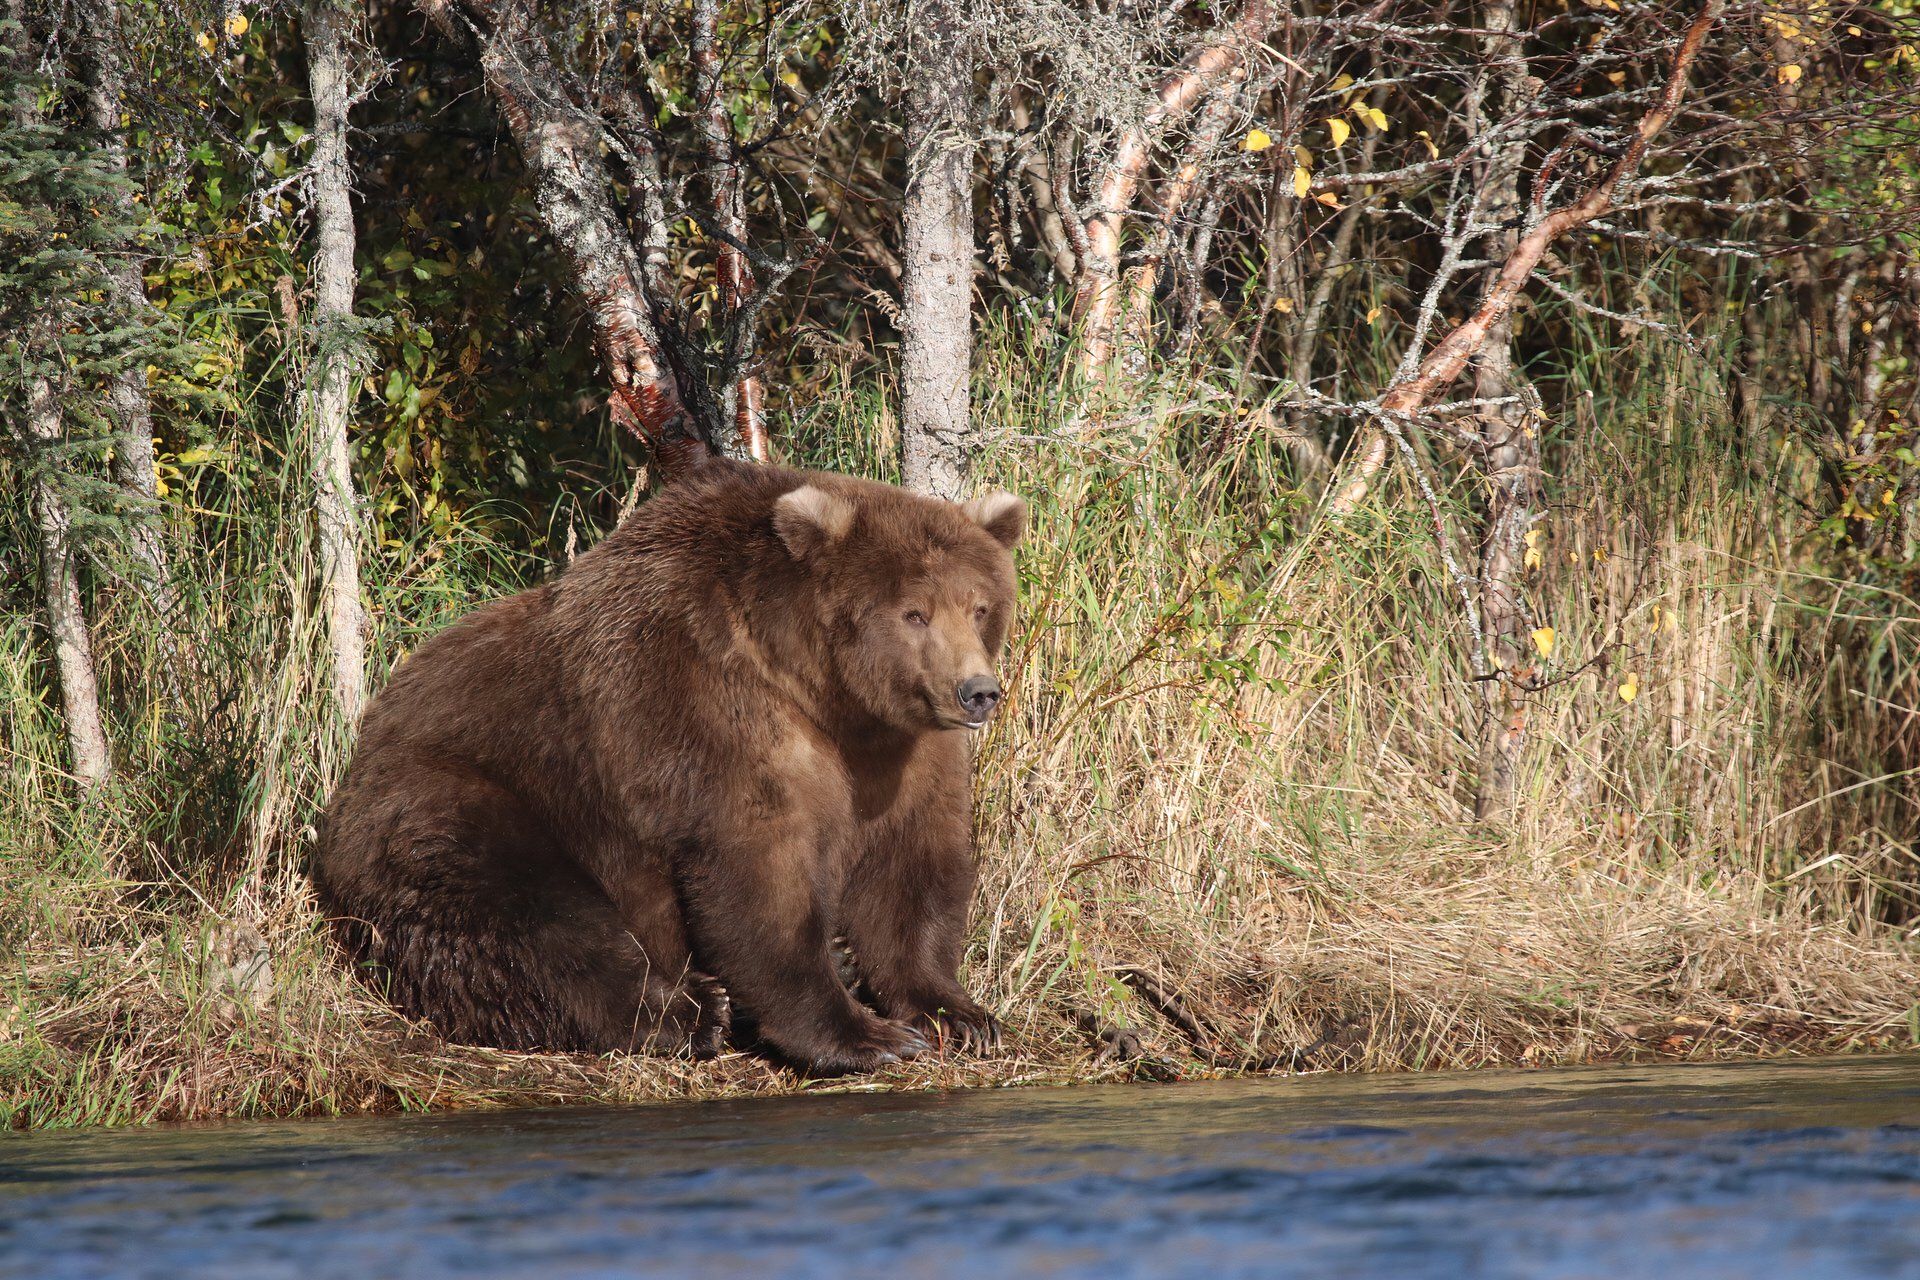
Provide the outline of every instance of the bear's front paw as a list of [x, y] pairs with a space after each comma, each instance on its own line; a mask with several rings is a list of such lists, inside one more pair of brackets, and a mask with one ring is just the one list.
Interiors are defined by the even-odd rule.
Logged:
[[917, 1029], [903, 1023], [868, 1015], [857, 1028], [841, 1042], [802, 1056], [807, 1074], [821, 1076], [868, 1072], [901, 1062], [910, 1061], [929, 1051], [930, 1046], [925, 1036]]
[[1001, 1042], [1001, 1032], [997, 1019], [976, 1002], [963, 995], [945, 997], [938, 1001], [928, 1002], [920, 1016], [921, 1023], [933, 1031], [936, 1045], [943, 1049], [950, 1047], [973, 1053], [984, 1053], [999, 1049]]
[[689, 974], [688, 985], [700, 1008], [689, 1037], [688, 1054], [695, 1060], [709, 1060], [723, 1053], [732, 1025], [732, 1009], [730, 995], [718, 980], [703, 974]]

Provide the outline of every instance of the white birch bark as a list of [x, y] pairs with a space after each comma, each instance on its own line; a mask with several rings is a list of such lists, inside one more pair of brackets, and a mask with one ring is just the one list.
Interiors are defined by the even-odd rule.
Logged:
[[921, 46], [911, 54], [915, 67], [905, 103], [908, 178], [902, 212], [903, 242], [901, 383], [903, 480], [908, 488], [950, 500], [965, 496], [972, 455], [976, 449], [969, 402], [973, 229], [971, 148], [965, 144], [973, 79], [964, 60], [956, 56], [952, 16], [946, 0], [927, 0], [913, 25]]
[[351, 172], [348, 155], [347, 118], [352, 99], [346, 64], [347, 14], [327, 0], [312, 0], [308, 8], [305, 38], [314, 121], [311, 177], [316, 241], [313, 263], [315, 328], [320, 336], [304, 390], [303, 419], [309, 439], [320, 562], [320, 591], [330, 657], [332, 688], [340, 714], [350, 724], [357, 721], [365, 700], [365, 617], [362, 604], [358, 545], [359, 513], [352, 475], [348, 431], [356, 374], [352, 345], [342, 340], [353, 317], [355, 231], [350, 200]]
[[[163, 645], [169, 656], [178, 656], [172, 628], [177, 624], [177, 596], [170, 577], [164, 541], [155, 506], [159, 498], [150, 396], [145, 368], [138, 362], [115, 373], [107, 387], [107, 407], [116, 432], [110, 466], [115, 483], [139, 506], [126, 539], [144, 596], [163, 623]], [[121, 121], [124, 99], [124, 73], [118, 41], [117, 14], [113, 0], [87, 0], [82, 9], [89, 57], [84, 92], [89, 123], [100, 139], [104, 160], [114, 172], [124, 174], [128, 168], [126, 143]], [[107, 280], [116, 310], [126, 316], [138, 316], [148, 309], [140, 260], [130, 254], [106, 263]]]
[[[40, 544], [44, 595], [55, 649], [56, 667], [74, 775], [83, 788], [91, 789], [111, 775], [112, 761], [101, 708], [89, 626], [79, 588], [78, 559], [72, 539], [70, 514], [51, 477], [41, 470], [33, 481], [31, 503]], [[35, 377], [28, 385], [27, 434], [37, 449], [57, 444], [64, 432], [58, 399], [46, 379]]]

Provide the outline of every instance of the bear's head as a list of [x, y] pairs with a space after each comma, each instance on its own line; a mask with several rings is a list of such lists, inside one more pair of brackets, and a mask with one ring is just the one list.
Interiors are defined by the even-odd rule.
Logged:
[[888, 486], [820, 479], [780, 495], [773, 507], [773, 527], [785, 549], [811, 580], [835, 680], [874, 719], [903, 730], [979, 728], [993, 714], [1003, 695], [994, 667], [1008, 635], [1014, 603], [1015, 579], [1011, 551], [1027, 529], [1027, 505], [1015, 495], [996, 491], [961, 505], [925, 498]]

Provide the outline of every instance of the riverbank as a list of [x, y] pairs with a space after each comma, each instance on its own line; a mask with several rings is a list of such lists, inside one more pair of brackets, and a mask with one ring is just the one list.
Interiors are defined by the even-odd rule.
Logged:
[[[30, 605], [0, 613], [0, 680], [9, 758], [0, 797], [0, 1123], [31, 1126], [763, 1093], [806, 1088], [923, 1088], [1215, 1074], [1255, 1068], [1392, 1070], [1894, 1048], [1920, 1041], [1908, 726], [1917, 697], [1908, 601], [1827, 568], [1828, 544], [1782, 496], [1817, 484], [1817, 459], [1790, 450], [1762, 477], [1725, 446], [1727, 398], [1708, 365], [1673, 347], [1579, 364], [1564, 391], [1595, 424], [1556, 446], [1554, 473], [1587, 478], [1538, 528], [1539, 562], [1529, 569], [1541, 670], [1512, 801], [1488, 822], [1470, 819], [1481, 692], [1465, 661], [1472, 642], [1420, 493], [1394, 489], [1337, 523], [1322, 517], [1277, 432], [1223, 429], [1231, 405], [1200, 386], [1164, 387], [1149, 412], [1085, 411], [1018, 345], [990, 349], [982, 419], [1010, 442], [994, 478], [1033, 500], [1006, 711], [978, 744], [977, 841], [984, 864], [967, 980], [1008, 1025], [1010, 1053], [993, 1061], [919, 1064], [872, 1079], [809, 1085], [746, 1056], [704, 1065], [503, 1054], [451, 1047], [398, 1021], [350, 979], [325, 947], [301, 859], [343, 756], [310, 589], [312, 548], [300, 493], [203, 477], [170, 533], [189, 622], [170, 632], [141, 617], [134, 593], [103, 592], [96, 626], [119, 766], [116, 782], [83, 800], [63, 772], [64, 732]], [[533, 582], [598, 533], [584, 522], [531, 542], [496, 513], [380, 548], [366, 581], [378, 671], [471, 605]], [[896, 449], [885, 399], [855, 380], [795, 411], [790, 447], [813, 464], [880, 475]], [[234, 475], [267, 471], [272, 437], [244, 434]]]
[[[1543, 915], [1539, 901], [1503, 900], [1483, 879], [1469, 892], [1399, 895], [1397, 906], [1357, 901], [1303, 921], [1265, 973], [1179, 966], [1185, 947], [1169, 949], [1154, 975], [1128, 973], [1106, 1003], [1018, 991], [974, 965], [975, 988], [991, 993], [1007, 1023], [1008, 1049], [996, 1057], [924, 1060], [872, 1076], [808, 1082], [751, 1054], [731, 1053], [713, 1062], [514, 1053], [449, 1045], [393, 1016], [344, 976], [296, 895], [287, 925], [267, 934], [227, 922], [148, 919], [119, 939], [103, 936], [83, 955], [23, 957], [0, 1050], [0, 1124], [25, 1126], [734, 1097], [812, 1091], [908, 1091], [1130, 1080], [1208, 1079], [1258, 1071], [1395, 1070], [1823, 1054], [1911, 1047], [1915, 958], [1894, 936], [1739, 912], [1716, 895], [1605, 882], [1577, 875], [1557, 877], [1561, 907]], [[68, 902], [72, 918], [105, 924], [111, 907]]]

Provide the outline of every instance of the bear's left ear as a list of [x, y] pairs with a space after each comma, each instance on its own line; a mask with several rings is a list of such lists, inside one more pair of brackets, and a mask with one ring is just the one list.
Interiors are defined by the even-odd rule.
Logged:
[[963, 504], [961, 509], [966, 516], [981, 527], [1004, 546], [1011, 549], [1020, 542], [1027, 528], [1028, 520], [1028, 505], [1019, 497], [1008, 492], [995, 490]]
[[791, 554], [800, 561], [845, 536], [851, 527], [855, 514], [853, 506], [845, 499], [812, 485], [805, 485], [782, 495], [773, 505], [773, 527]]

